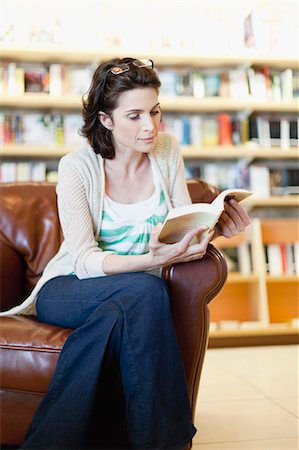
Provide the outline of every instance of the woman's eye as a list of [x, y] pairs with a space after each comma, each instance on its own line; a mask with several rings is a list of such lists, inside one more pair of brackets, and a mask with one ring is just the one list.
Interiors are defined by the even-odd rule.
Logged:
[[157, 111], [152, 111], [151, 115], [152, 113], [152, 116], [154, 116], [160, 113], [160, 110], [155, 110]]
[[137, 120], [139, 117], [138, 113], [137, 115], [130, 115], [129, 118], [131, 120]]

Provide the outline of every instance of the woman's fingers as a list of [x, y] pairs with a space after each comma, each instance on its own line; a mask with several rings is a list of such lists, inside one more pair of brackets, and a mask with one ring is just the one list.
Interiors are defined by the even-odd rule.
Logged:
[[245, 230], [246, 226], [248, 226], [250, 222], [250, 219], [247, 213], [239, 204], [239, 203], [232, 199], [230, 202], [225, 204], [225, 209], [220, 218], [219, 223], [221, 227], [223, 236], [228, 237], [228, 238], [238, 234]]

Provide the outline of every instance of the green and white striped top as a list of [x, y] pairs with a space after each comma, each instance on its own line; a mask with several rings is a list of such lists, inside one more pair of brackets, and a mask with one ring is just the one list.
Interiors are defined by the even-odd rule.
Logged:
[[105, 194], [103, 211], [102, 216], [102, 225], [99, 237], [98, 243], [103, 251], [112, 251], [119, 255], [138, 255], [147, 253], [149, 249], [150, 234], [153, 227], [164, 221], [168, 211], [163, 191], [156, 176], [154, 176], [154, 182], [155, 190], [152, 196], [144, 201], [132, 204], [121, 204], [114, 201]]

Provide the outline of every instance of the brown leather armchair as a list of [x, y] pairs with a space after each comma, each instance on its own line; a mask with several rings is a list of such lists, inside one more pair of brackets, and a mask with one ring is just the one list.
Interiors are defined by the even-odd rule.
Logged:
[[[33, 288], [48, 261], [56, 252], [62, 239], [57, 213], [55, 188], [54, 184], [38, 183], [14, 183], [0, 186], [0, 214], [1, 232], [0, 239], [1, 261], [1, 310], [5, 310], [20, 303]], [[56, 365], [60, 351], [71, 330], [39, 323], [35, 317], [21, 316], [0, 317], [1, 333], [0, 345], [1, 383], [1, 445], [6, 446], [17, 446], [21, 444], [32, 417], [47, 389]], [[191, 406], [194, 413], [201, 372], [208, 341], [209, 317], [208, 304], [220, 291], [226, 279], [227, 273], [225, 261], [219, 251], [210, 244], [207, 253], [203, 259], [164, 268], [163, 275], [170, 287], [173, 316], [187, 378]], [[202, 182], [191, 182], [189, 188], [193, 201], [211, 201], [215, 194], [208, 185]]]

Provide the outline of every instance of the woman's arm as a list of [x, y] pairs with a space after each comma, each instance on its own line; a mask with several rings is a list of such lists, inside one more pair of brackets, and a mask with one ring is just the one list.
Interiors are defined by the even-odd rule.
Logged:
[[102, 268], [103, 259], [112, 252], [103, 252], [99, 246], [95, 238], [96, 228], [97, 224], [93, 222], [91, 214], [85, 186], [82, 178], [78, 172], [70, 165], [68, 161], [61, 160], [59, 167], [59, 178], [57, 186], [58, 212], [65, 242], [73, 263], [75, 273], [79, 279], [101, 276], [105, 275]]
[[166, 265], [198, 259], [202, 258], [206, 252], [207, 246], [211, 239], [211, 232], [203, 234], [198, 244], [189, 245], [197, 234], [207, 230], [207, 227], [198, 227], [186, 234], [182, 240], [174, 244], [166, 244], [159, 241], [158, 236], [161, 230], [162, 224], [158, 224], [152, 231], [149, 246], [149, 251], [147, 254], [135, 256], [126, 256], [113, 254], [106, 256], [103, 262], [103, 269], [106, 274], [112, 274], [126, 272], [152, 270]]

